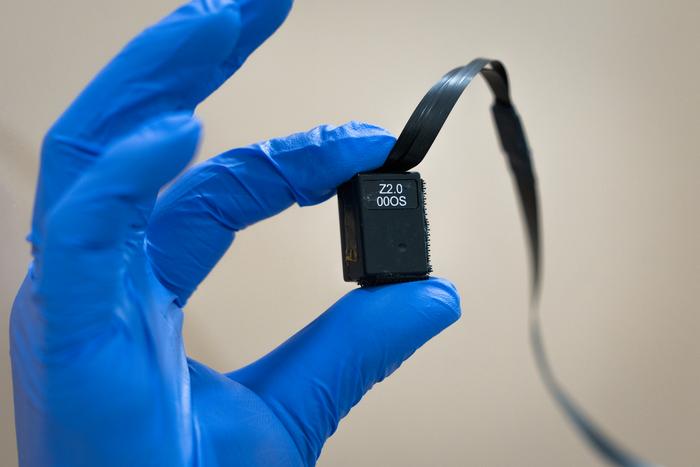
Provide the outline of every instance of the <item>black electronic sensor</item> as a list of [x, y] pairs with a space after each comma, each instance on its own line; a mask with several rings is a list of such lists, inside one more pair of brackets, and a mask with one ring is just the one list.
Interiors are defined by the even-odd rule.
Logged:
[[362, 286], [425, 279], [430, 274], [428, 221], [425, 212], [425, 196], [424, 183], [417, 173], [409, 171], [423, 160], [456, 102], [475, 76], [481, 74], [487, 81], [495, 97], [492, 111], [500, 139], [518, 187], [528, 232], [533, 270], [533, 294], [537, 293], [539, 278], [539, 223], [535, 180], [524, 132], [510, 98], [506, 70], [500, 62], [486, 59], [477, 59], [464, 66], [456, 68], [448, 73], [429, 90], [412, 114], [383, 165], [374, 172], [359, 174], [338, 189], [343, 272], [345, 280], [356, 282]]
[[429, 231], [425, 208], [424, 183], [417, 172], [395, 174], [373, 173], [357, 175], [339, 188], [338, 193], [344, 280], [366, 285], [426, 279], [431, 271], [429, 252]]
[[426, 216], [424, 183], [418, 173], [409, 171], [423, 160], [460, 95], [477, 74], [482, 75], [494, 94], [492, 113], [502, 149], [507, 158], [517, 191], [525, 224], [532, 268], [532, 300], [530, 310], [530, 335], [536, 364], [545, 385], [559, 406], [580, 433], [605, 460], [622, 467], [649, 467], [653, 465], [628, 452], [610, 438], [585, 415], [562, 387], [554, 375], [544, 349], [538, 307], [540, 279], [540, 237], [537, 186], [525, 132], [510, 98], [508, 78], [504, 66], [496, 60], [476, 59], [466, 65], [453, 69], [441, 78], [423, 98], [409, 119], [382, 167], [373, 172], [356, 175], [338, 189], [344, 279], [366, 286], [425, 279], [431, 274], [428, 221]]

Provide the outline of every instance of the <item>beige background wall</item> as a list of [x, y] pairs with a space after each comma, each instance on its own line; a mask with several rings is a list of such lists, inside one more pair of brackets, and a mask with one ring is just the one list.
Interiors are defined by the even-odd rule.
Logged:
[[[697, 205], [700, 192], [698, 60], [700, 7], [697, 1], [451, 1], [378, 0], [346, 1], [299, 0], [286, 24], [237, 75], [198, 110], [207, 128], [201, 159], [236, 145], [312, 127], [318, 123], [362, 119], [399, 131], [421, 96], [443, 72], [480, 54], [503, 59], [511, 71], [515, 99], [526, 124], [536, 159], [543, 201], [546, 269], [543, 309], [547, 339], [555, 367], [570, 390], [608, 430], [652, 459], [674, 466], [700, 466], [700, 222]], [[491, 125], [487, 87], [477, 82], [463, 99], [420, 170], [428, 181], [435, 271], [457, 283], [463, 298], [463, 319], [422, 350], [390, 379], [375, 388], [341, 425], [321, 456], [320, 466], [584, 466], [597, 464], [556, 410], [536, 376], [526, 337], [526, 254], [514, 195]], [[89, 79], [134, 34], [178, 4], [174, 0], [69, 1], [56, 2], [3, 2], [0, 18], [0, 466], [15, 466], [7, 329], [9, 306], [29, 258], [24, 236], [28, 226], [40, 140], [44, 131]], [[291, 210], [240, 235], [234, 247], [190, 303], [185, 329], [189, 353], [221, 370], [237, 367], [263, 354], [321, 312], [351, 286], [341, 281], [335, 200], [320, 207]]]

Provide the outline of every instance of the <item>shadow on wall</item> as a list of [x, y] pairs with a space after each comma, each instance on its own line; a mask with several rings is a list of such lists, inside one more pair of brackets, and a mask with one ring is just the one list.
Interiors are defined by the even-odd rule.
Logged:
[[7, 415], [0, 417], [0, 450], [2, 454], [2, 465], [10, 467], [16, 465], [16, 450], [13, 420], [12, 386], [9, 353], [9, 313], [18, 286], [24, 275], [30, 258], [28, 245], [25, 240], [30, 220], [34, 181], [38, 159], [30, 144], [23, 140], [7, 125], [0, 121], [0, 239], [0, 258], [2, 258], [0, 270], [0, 311], [2, 318], [0, 322], [0, 406]]

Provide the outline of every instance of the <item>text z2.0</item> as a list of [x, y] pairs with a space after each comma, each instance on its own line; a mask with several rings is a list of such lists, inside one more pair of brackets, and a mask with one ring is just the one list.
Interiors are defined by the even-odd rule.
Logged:
[[367, 203], [369, 209], [400, 209], [413, 208], [417, 207], [417, 186], [415, 180], [395, 181], [378, 180], [366, 182], [365, 189]]

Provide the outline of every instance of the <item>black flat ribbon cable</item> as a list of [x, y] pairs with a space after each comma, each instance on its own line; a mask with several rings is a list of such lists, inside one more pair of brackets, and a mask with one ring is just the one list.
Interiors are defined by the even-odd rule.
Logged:
[[536, 181], [524, 129], [510, 98], [508, 78], [505, 67], [500, 61], [478, 58], [466, 65], [452, 70], [443, 76], [429, 91], [421, 101], [409, 119], [383, 166], [376, 172], [387, 173], [408, 171], [423, 160], [458, 99], [475, 76], [482, 74], [496, 98], [491, 108], [503, 152], [506, 154], [519, 196], [521, 208], [527, 231], [532, 273], [530, 316], [530, 339], [539, 373], [547, 389], [580, 434], [601, 457], [613, 465], [625, 467], [651, 467], [655, 465], [639, 458], [623, 448], [602, 431], [570, 397], [554, 375], [543, 342], [539, 312], [539, 301], [541, 278], [541, 261], [540, 224]]

